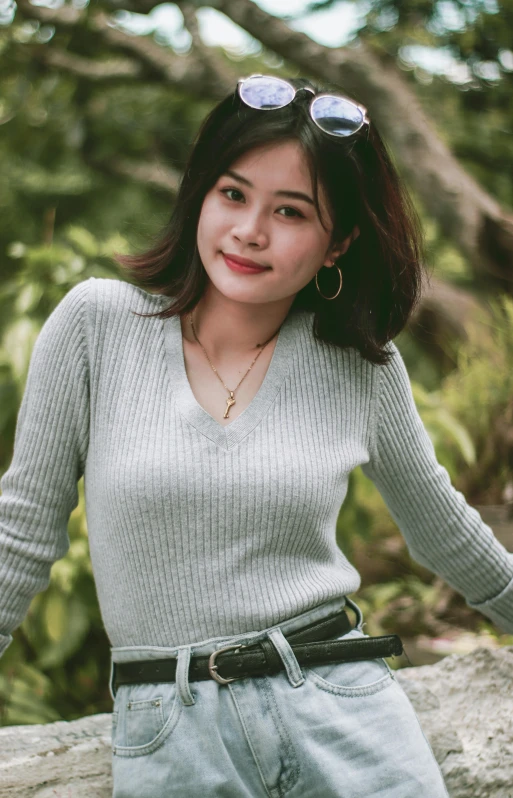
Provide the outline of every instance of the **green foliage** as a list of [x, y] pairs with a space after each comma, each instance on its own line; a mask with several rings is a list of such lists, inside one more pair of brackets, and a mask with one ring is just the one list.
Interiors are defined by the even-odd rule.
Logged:
[[[18, 8], [13, 21], [0, 28], [0, 165], [0, 470], [5, 470], [11, 460], [15, 423], [33, 345], [44, 321], [66, 292], [89, 276], [117, 277], [111, 256], [143, 247], [171, 213], [172, 194], [115, 167], [121, 159], [182, 170], [196, 131], [213, 102], [207, 97], [191, 98], [147, 69], [136, 80], [95, 81], [36, 60], [34, 47], [77, 52], [94, 64], [111, 56], [103, 39], [87, 23], [74, 30], [26, 22]], [[402, 68], [426, 111], [462, 164], [499, 202], [513, 207], [512, 71], [504, 67], [512, 40], [511, 0], [496, 5], [476, 0], [466, 3], [375, 0], [363, 8], [359, 37]], [[0, 724], [44, 723], [110, 711], [112, 703], [108, 687], [109, 649], [96, 594], [89, 553], [82, 480], [79, 484], [80, 503], [69, 520], [70, 549], [64, 558], [53, 565], [49, 589], [33, 599], [28, 613], [0, 662]], [[456, 370], [444, 379], [409, 334], [401, 335], [401, 347], [411, 375], [414, 397], [439, 459], [454, 480], [481, 464], [483, 444], [512, 394], [513, 313], [511, 300], [502, 301], [470, 332], [469, 342], [460, 348]], [[411, 561], [401, 537], [374, 485], [357, 468], [349, 477], [348, 493], [340, 513], [337, 531], [340, 546], [362, 573], [362, 589], [358, 594], [370, 634], [384, 634], [404, 626], [410, 633], [433, 633], [432, 619], [449, 613], [472, 628], [485, 629], [507, 643], [482, 616], [474, 617], [439, 579]], [[470, 288], [474, 280], [463, 257], [416, 202], [425, 227], [430, 262], [436, 263], [439, 277]], [[444, 75], [433, 76], [408, 61], [408, 46], [445, 47], [469, 67], [472, 80], [460, 87]], [[235, 61], [217, 47], [214, 54], [240, 74], [273, 71], [296, 76], [298, 68], [268, 52]], [[443, 24], [443, 6], [454, 6], [464, 19], [460, 27]], [[501, 80], [488, 79], [483, 68], [490, 60], [497, 66]], [[491, 476], [502, 480], [501, 462]]]
[[4, 676], [5, 667], [0, 674], [0, 699], [4, 705], [2, 713], [2, 725], [14, 725], [46, 723], [64, 719], [59, 714], [52, 706], [53, 685], [50, 678], [46, 676], [37, 668], [20, 661], [11, 671], [12, 675]]
[[65, 557], [52, 566], [50, 586], [46, 591], [35, 596], [21, 625], [13, 634], [13, 642], [0, 661], [0, 725], [14, 725], [75, 719], [85, 715], [111, 711], [112, 702], [108, 687], [108, 678], [110, 670], [109, 645], [104, 631], [96, 595], [89, 552], [85, 512], [83, 479], [79, 483], [79, 504], [70, 517], [69, 525], [70, 547]]
[[489, 315], [481, 314], [481, 318], [476, 318], [468, 328], [468, 340], [462, 344], [458, 352], [457, 369], [446, 377], [442, 390], [444, 402], [449, 409], [457, 415], [468, 428], [473, 430], [474, 438], [481, 442], [485, 439], [496, 417], [504, 408], [513, 395], [513, 299], [505, 295], [489, 300]]
[[[368, 3], [357, 3], [360, 18], [354, 40], [364, 40], [366, 44], [395, 62], [413, 85], [422, 107], [442, 138], [469, 172], [504, 205], [513, 208], [513, 136], [513, 104], [511, 100], [513, 85], [513, 0], [429, 0], [373, 0]], [[309, 4], [310, 9], [322, 11], [338, 5], [338, 0], [315, 0]]]
[[421, 385], [412, 382], [412, 391], [416, 405], [435, 448], [439, 462], [455, 475], [457, 465], [463, 460], [466, 465], [472, 465], [476, 459], [476, 453], [474, 444], [469, 432], [457, 418], [449, 410], [440, 391], [427, 392]]

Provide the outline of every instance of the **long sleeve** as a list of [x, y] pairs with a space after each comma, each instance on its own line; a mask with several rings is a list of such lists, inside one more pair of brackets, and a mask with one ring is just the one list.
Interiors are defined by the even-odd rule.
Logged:
[[453, 487], [447, 470], [438, 463], [433, 445], [416, 408], [406, 367], [396, 344], [389, 343], [394, 356], [387, 366], [377, 366], [379, 372], [370, 461], [361, 466], [364, 474], [374, 482], [405, 539], [412, 558], [446, 580], [448, 584], [464, 596], [467, 604], [483, 613], [506, 632], [513, 632], [513, 555], [496, 539], [491, 528], [485, 524], [477, 510], [468, 505], [463, 494]]
[[12, 641], [11, 632], [20, 625], [34, 596], [48, 587], [52, 563], [66, 554], [70, 544], [67, 528], [70, 514], [79, 502], [77, 484], [83, 473], [89, 438], [89, 381], [86, 333], [87, 303], [90, 281], [84, 281], [70, 290], [53, 311], [44, 324], [33, 347], [25, 388], [17, 419], [12, 462], [0, 481], [0, 656]]

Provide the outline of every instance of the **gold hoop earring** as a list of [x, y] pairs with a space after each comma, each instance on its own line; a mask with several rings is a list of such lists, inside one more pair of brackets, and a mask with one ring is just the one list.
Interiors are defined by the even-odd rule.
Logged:
[[[336, 298], [339, 294], [342, 288], [343, 279], [340, 267], [335, 267], [338, 269], [340, 282], [339, 288], [337, 292], [334, 296], [330, 297], [328, 297], [323, 294], [322, 293], [319, 288], [318, 281], [318, 273], [316, 274], [315, 279], [318, 292], [322, 297], [328, 300], [331, 300]], [[334, 262], [333, 265], [335, 265]]]

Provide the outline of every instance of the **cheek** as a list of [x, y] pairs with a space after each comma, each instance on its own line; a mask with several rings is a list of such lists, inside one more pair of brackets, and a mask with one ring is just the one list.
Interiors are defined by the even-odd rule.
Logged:
[[287, 240], [282, 242], [281, 249], [289, 263], [297, 268], [317, 268], [320, 262], [322, 263], [328, 244], [328, 238], [325, 242], [315, 231], [305, 229], [304, 231], [294, 233], [287, 236]]
[[197, 230], [198, 240], [207, 241], [215, 236], [220, 227], [223, 218], [215, 202], [207, 196], [203, 204], [198, 222], [198, 226]]

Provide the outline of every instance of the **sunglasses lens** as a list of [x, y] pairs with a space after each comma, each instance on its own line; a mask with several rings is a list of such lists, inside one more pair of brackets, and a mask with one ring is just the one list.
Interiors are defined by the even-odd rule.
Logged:
[[311, 105], [311, 113], [314, 120], [321, 129], [330, 134], [340, 136], [348, 136], [356, 132], [362, 125], [364, 118], [363, 113], [352, 103], [342, 98], [338, 98], [334, 96], [327, 96], [314, 99]]
[[247, 79], [239, 85], [239, 93], [242, 100], [248, 105], [253, 108], [260, 109], [275, 109], [283, 107], [292, 101], [295, 95], [295, 91], [293, 87], [284, 81], [277, 78], [261, 76]]

